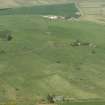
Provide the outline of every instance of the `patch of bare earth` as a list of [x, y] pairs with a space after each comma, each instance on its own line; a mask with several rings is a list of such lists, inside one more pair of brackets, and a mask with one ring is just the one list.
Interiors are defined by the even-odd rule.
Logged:
[[100, 16], [88, 15], [83, 15], [85, 16], [81, 16], [80, 19], [81, 20], [86, 21], [90, 21], [95, 22], [101, 24], [105, 24], [105, 22], [104, 18]]

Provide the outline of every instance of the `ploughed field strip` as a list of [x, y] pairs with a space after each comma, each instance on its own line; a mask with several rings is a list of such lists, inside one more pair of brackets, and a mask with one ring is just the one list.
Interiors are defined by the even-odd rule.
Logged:
[[0, 6], [1, 10], [3, 8], [12, 8], [17, 7], [26, 6], [39, 5], [53, 4], [59, 4], [70, 3], [74, 1], [75, 0], [7, 0], [9, 1], [5, 0], [0, 0]]
[[81, 10], [84, 14], [85, 15], [89, 15], [102, 16], [102, 17], [105, 16], [105, 0], [76, 0], [76, 1], [78, 4]]

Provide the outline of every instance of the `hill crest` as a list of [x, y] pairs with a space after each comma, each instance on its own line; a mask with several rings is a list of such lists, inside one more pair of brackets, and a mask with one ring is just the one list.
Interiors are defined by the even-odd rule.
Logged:
[[34, 5], [49, 4], [52, 4], [55, 3], [53, 4], [58, 3], [66, 3], [74, 0], [69, 0], [71, 1], [67, 0], [0, 0], [0, 8], [10, 8], [19, 6], [23, 6]]

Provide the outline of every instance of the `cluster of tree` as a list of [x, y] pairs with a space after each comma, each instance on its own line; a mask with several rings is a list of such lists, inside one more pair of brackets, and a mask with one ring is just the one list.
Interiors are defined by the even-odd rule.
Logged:
[[54, 103], [53, 97], [55, 96], [51, 95], [48, 94], [47, 99], [49, 103]]
[[64, 96], [51, 95], [49, 95], [48, 94], [47, 99], [49, 103], [54, 103], [64, 101]]
[[94, 48], [96, 47], [96, 45], [92, 43], [88, 42], [83, 42], [79, 40], [77, 40], [73, 42], [72, 41], [71, 46], [88, 46]]
[[0, 37], [2, 40], [11, 41], [13, 37], [12, 38], [12, 34], [11, 31], [7, 30], [4, 30], [0, 31]]

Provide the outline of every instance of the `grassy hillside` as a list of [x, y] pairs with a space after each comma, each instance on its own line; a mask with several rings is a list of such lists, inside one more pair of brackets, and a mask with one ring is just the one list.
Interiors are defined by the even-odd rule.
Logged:
[[13, 9], [3, 9], [0, 11], [0, 15], [14, 15], [18, 14], [18, 15], [22, 14], [26, 15], [26, 14], [30, 15], [29, 14], [35, 15], [33, 14], [38, 15], [53, 15], [68, 16], [76, 16], [76, 12], [78, 12], [78, 9], [76, 7], [74, 3], [70, 3], [68, 4], [61, 4], [51, 5], [37, 6], [28, 7], [24, 7]]
[[[105, 64], [104, 66], [105, 60], [105, 29], [104, 25], [99, 25], [95, 23], [88, 22], [82, 21], [75, 22], [71, 21], [58, 20], [52, 21], [31, 15], [25, 15], [27, 16], [19, 15], [20, 16], [14, 15], [16, 16], [0, 16], [0, 30], [9, 30], [12, 36], [12, 40], [9, 41], [0, 39], [0, 102], [8, 100], [22, 100], [27, 103], [24, 105], [29, 105], [30, 100], [34, 100], [38, 97], [46, 97], [48, 93], [59, 95], [67, 96], [75, 98], [80, 98], [84, 99], [93, 98], [105, 98]], [[95, 48], [87, 46], [78, 46], [74, 47], [70, 44], [76, 40], [79, 40], [83, 42], [89, 42], [94, 44], [98, 47]]]

